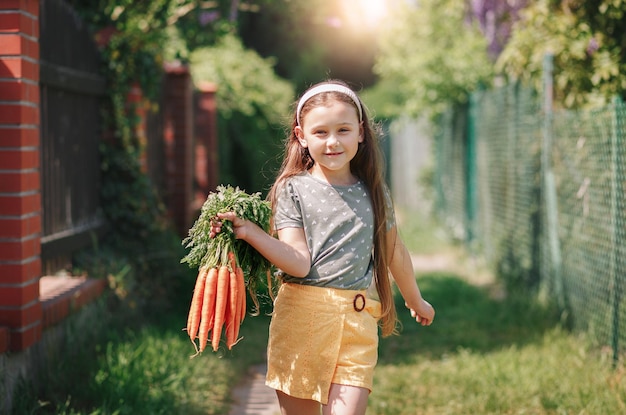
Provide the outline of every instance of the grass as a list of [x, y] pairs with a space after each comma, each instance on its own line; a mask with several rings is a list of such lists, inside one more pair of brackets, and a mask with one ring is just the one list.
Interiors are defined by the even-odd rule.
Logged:
[[382, 339], [379, 362], [375, 376], [375, 387], [370, 399], [368, 415], [403, 414], [607, 414], [626, 413], [626, 385], [623, 368], [612, 370], [612, 352], [596, 348], [584, 336], [570, 333], [560, 327], [557, 315], [552, 308], [517, 298], [493, 299], [489, 290], [470, 285], [457, 275], [428, 274], [419, 276], [418, 280], [426, 298], [431, 299], [437, 310], [435, 323], [427, 329], [417, 325], [403, 312], [403, 330], [400, 336]]
[[[448, 263], [433, 268], [419, 268], [417, 278], [424, 296], [435, 306], [437, 312], [434, 324], [426, 329], [413, 322], [398, 297], [398, 305], [402, 322], [402, 334], [381, 340], [378, 366], [367, 415], [494, 414], [626, 414], [626, 381], [624, 367], [612, 368], [611, 352], [591, 343], [584, 335], [571, 333], [561, 327], [559, 314], [552, 306], [516, 295], [503, 296], [495, 281], [482, 277], [478, 285], [473, 276], [481, 270], [438, 232], [435, 224], [414, 216], [403, 218], [401, 230], [408, 248], [428, 258], [444, 257]], [[231, 388], [245, 375], [248, 367], [263, 360], [269, 320], [267, 316], [247, 317], [242, 328], [243, 339], [232, 351], [210, 352], [192, 359], [193, 347], [182, 330], [186, 316], [181, 312], [161, 316], [137, 327], [130, 327], [128, 319], [121, 318], [105, 332], [92, 339], [71, 358], [61, 359], [48, 376], [45, 390], [37, 393], [25, 387], [19, 393], [17, 414], [103, 415], [146, 414], [228, 414]]]
[[[88, 414], [97, 415], [188, 414], [219, 415], [226, 414], [230, 405], [230, 391], [245, 374], [251, 365], [263, 362], [269, 321], [267, 316], [248, 316], [244, 322], [240, 334], [244, 338], [229, 352], [225, 347], [217, 352], [208, 351], [190, 360], [195, 351], [185, 332], [181, 330], [187, 317], [182, 313], [152, 319], [140, 327], [129, 327], [132, 322], [120, 316], [105, 332], [98, 333], [72, 355], [58, 361], [45, 376], [43, 389], [37, 392], [29, 385], [24, 385], [17, 391], [14, 414], [47, 414], [70, 415]], [[72, 344], [76, 338], [68, 338], [68, 344]], [[79, 344], [86, 343], [83, 337]]]
[[378, 366], [375, 375], [374, 391], [371, 395], [367, 415], [494, 414], [609, 414], [626, 413], [626, 373], [623, 367], [612, 368], [612, 352], [594, 344], [582, 334], [572, 333], [562, 328], [560, 316], [554, 307], [517, 294], [502, 295], [493, 279], [487, 283], [482, 275], [480, 285], [474, 284], [475, 274], [482, 272], [461, 251], [441, 238], [437, 240], [431, 236], [439, 234], [434, 223], [419, 223], [420, 217], [413, 217], [399, 229], [411, 252], [423, 252], [428, 257], [440, 253], [449, 260], [448, 266], [434, 270], [418, 271], [417, 279], [424, 296], [435, 306], [437, 314], [433, 325], [427, 328], [417, 325], [404, 310], [401, 300], [397, 303], [402, 324], [402, 334], [381, 340]]

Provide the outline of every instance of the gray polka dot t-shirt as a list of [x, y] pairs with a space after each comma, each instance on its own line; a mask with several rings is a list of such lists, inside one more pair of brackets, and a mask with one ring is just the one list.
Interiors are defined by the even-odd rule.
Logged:
[[312, 264], [309, 274], [304, 278], [285, 276], [284, 281], [309, 285], [348, 289], [367, 289], [372, 281], [373, 271], [373, 260], [372, 256], [374, 227], [374, 215], [368, 191], [362, 182], [347, 186], [333, 186], [316, 178], [306, 172], [287, 179], [278, 192], [275, 210], [275, 226], [277, 230], [292, 227], [303, 228], [311, 256]]

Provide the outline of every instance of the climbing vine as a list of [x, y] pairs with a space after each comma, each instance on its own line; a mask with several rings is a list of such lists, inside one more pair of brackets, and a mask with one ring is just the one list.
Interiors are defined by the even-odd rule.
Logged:
[[73, 0], [72, 5], [91, 28], [96, 42], [101, 47], [102, 71], [107, 83], [106, 98], [103, 106], [104, 136], [101, 146], [102, 186], [101, 193], [103, 212], [117, 235], [124, 241], [134, 240], [140, 242], [149, 234], [159, 230], [163, 209], [149, 180], [141, 170], [140, 157], [144, 146], [137, 134], [138, 120], [135, 107], [145, 102], [129, 103], [129, 95], [133, 87], [139, 87], [146, 102], [156, 102], [161, 84], [164, 48], [167, 43], [166, 27], [179, 2], [178, 0], [152, 0], [148, 2], [135, 2], [128, 0]]
[[[168, 226], [164, 207], [155, 188], [146, 174], [142, 171], [140, 159], [145, 145], [138, 134], [137, 106], [156, 102], [161, 88], [164, 49], [167, 42], [166, 26], [179, 0], [153, 0], [149, 2], [135, 2], [127, 0], [74, 0], [73, 5], [86, 24], [90, 26], [101, 52], [102, 70], [107, 86], [102, 108], [103, 136], [100, 147], [101, 177], [100, 190], [102, 211], [109, 225], [110, 231], [97, 249], [77, 256], [78, 267], [96, 269], [109, 275], [109, 281], [120, 297], [138, 309], [147, 304], [161, 307], [175, 300], [176, 287], [180, 287], [180, 277], [185, 269], [178, 263], [182, 252], [179, 239]], [[144, 99], [138, 103], [129, 99], [130, 91], [138, 86]]]
[[[193, 71], [194, 78], [219, 83], [218, 93], [220, 134], [228, 144], [220, 145], [220, 160], [228, 160], [229, 155], [245, 153], [251, 155], [249, 160], [238, 165], [251, 165], [252, 171], [242, 171], [246, 176], [257, 177], [259, 169], [266, 167], [267, 154], [278, 148], [281, 114], [285, 113], [293, 94], [289, 83], [274, 76], [272, 60], [265, 60], [244, 48], [235, 32], [237, 21], [232, 12], [239, 2], [228, 0], [209, 2], [194, 0], [70, 0], [86, 23], [91, 26], [102, 55], [102, 70], [107, 82], [107, 94], [103, 112], [105, 137], [101, 145], [101, 203], [104, 214], [112, 230], [107, 238], [109, 244], [132, 260], [132, 272], [122, 281], [128, 286], [141, 287], [154, 300], [154, 292], [171, 292], [172, 272], [153, 258], [167, 254], [177, 256], [176, 265], [183, 255], [175, 250], [182, 249], [180, 238], [169, 229], [164, 207], [148, 176], [142, 172], [140, 161], [145, 144], [137, 133], [139, 120], [135, 110], [137, 105], [148, 105], [144, 109], [151, 110], [159, 102], [164, 62], [177, 59], [196, 67]], [[144, 100], [138, 103], [128, 99], [135, 85], [141, 89]], [[259, 190], [266, 182], [247, 182], [250, 191]], [[224, 180], [243, 181], [243, 177], [220, 173]], [[208, 49], [205, 54], [195, 55], [192, 49]], [[193, 56], [201, 56], [201, 62], [191, 62]]]

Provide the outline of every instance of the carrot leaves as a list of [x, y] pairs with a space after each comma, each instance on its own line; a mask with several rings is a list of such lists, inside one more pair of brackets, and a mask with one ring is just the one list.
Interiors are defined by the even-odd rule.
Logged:
[[248, 287], [253, 288], [257, 281], [270, 270], [271, 264], [251, 246], [246, 242], [235, 238], [231, 222], [223, 220], [222, 231], [213, 238], [210, 237], [211, 223], [216, 218], [217, 214], [232, 211], [239, 217], [253, 222], [269, 233], [270, 221], [272, 213], [269, 202], [261, 198], [260, 193], [249, 194], [238, 187], [220, 185], [208, 195], [194, 224], [189, 230], [188, 235], [182, 242], [189, 251], [180, 262], [187, 263], [190, 267], [199, 268], [205, 267], [212, 268], [229, 264], [228, 252], [234, 252], [238, 264], [248, 277]]

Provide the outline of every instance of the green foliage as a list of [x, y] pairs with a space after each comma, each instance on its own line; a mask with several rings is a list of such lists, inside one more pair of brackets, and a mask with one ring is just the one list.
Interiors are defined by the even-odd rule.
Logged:
[[181, 13], [176, 21], [175, 25], [170, 25], [170, 28], [175, 29], [179, 37], [183, 42], [184, 46], [179, 49], [181, 55], [176, 57], [185, 60], [189, 57], [188, 53], [196, 49], [212, 45], [218, 42], [220, 38], [230, 33], [234, 33], [237, 28], [237, 21], [230, 20], [230, 10], [233, 0], [222, 0], [220, 1], [204, 2], [196, 1], [188, 2], [189, 7], [184, 9], [185, 13]]
[[626, 71], [626, 43], [624, 35], [626, 28], [626, 0], [601, 0], [589, 2], [542, 0], [533, 2], [522, 12], [520, 21], [516, 23], [511, 39], [505, 48], [497, 63], [497, 69], [512, 78], [522, 80], [541, 90], [543, 60], [546, 53], [554, 54], [554, 88], [555, 102], [560, 103], [567, 108], [575, 108], [607, 104], [615, 95], [624, 97], [626, 93], [626, 79], [623, 75]]
[[270, 269], [271, 264], [260, 254], [246, 242], [235, 238], [232, 225], [229, 221], [223, 221], [222, 231], [213, 238], [209, 237], [212, 224], [218, 213], [235, 212], [237, 217], [251, 221], [267, 232], [270, 231], [271, 208], [269, 202], [261, 199], [260, 193], [248, 194], [240, 189], [229, 186], [218, 186], [215, 192], [211, 192], [202, 206], [200, 215], [189, 231], [189, 235], [182, 241], [186, 248], [190, 248], [189, 253], [180, 261], [188, 263], [190, 267], [200, 268], [205, 267], [212, 268], [230, 264], [228, 254], [233, 252], [240, 266], [248, 278], [248, 286], [256, 287], [256, 281]]
[[[398, 115], [405, 113], [416, 115], [436, 115], [452, 103], [462, 103], [467, 101], [469, 93], [480, 86], [491, 82], [493, 68], [487, 54], [487, 42], [476, 26], [467, 22], [464, 0], [449, 0], [443, 1], [425, 0], [418, 2], [417, 6], [403, 4], [394, 9], [386, 30], [381, 35], [379, 53], [374, 70], [379, 75], [382, 87], [386, 89], [394, 105], [381, 109], [380, 113]], [[379, 105], [375, 102], [370, 105], [377, 109]]]
[[78, 252], [75, 256], [73, 266], [75, 271], [95, 277], [107, 278], [110, 288], [115, 295], [114, 305], [120, 309], [139, 316], [157, 311], [172, 310], [187, 305], [190, 299], [189, 287], [193, 286], [195, 272], [178, 262], [185, 253], [178, 235], [168, 229], [162, 229], [151, 233], [147, 233], [144, 239], [131, 238], [127, 239], [112, 231], [93, 247]]
[[139, 159], [145, 145], [137, 135], [136, 107], [128, 103], [129, 93], [134, 86], [139, 85], [145, 98], [153, 101], [160, 93], [164, 47], [168, 34], [164, 29], [182, 4], [174, 0], [156, 0], [148, 2], [138, 2], [126, 0], [73, 0], [72, 4], [91, 28], [101, 49], [102, 68], [107, 84], [107, 96], [103, 102], [104, 136], [100, 145], [102, 178], [101, 187], [101, 206], [110, 230], [96, 248], [86, 250], [77, 254], [75, 267], [95, 276], [107, 277], [118, 297], [131, 307], [138, 309], [168, 307], [177, 302], [186, 279], [194, 281], [188, 270], [178, 262], [182, 251], [178, 238], [170, 227], [163, 204], [149, 179], [142, 171]]
[[381, 77], [381, 79], [371, 87], [367, 88], [360, 94], [363, 102], [366, 103], [373, 116], [378, 119], [392, 119], [399, 116], [404, 113], [405, 100], [404, 96], [407, 95], [401, 93], [394, 81], [386, 77]]
[[273, 68], [276, 63], [274, 59], [263, 59], [256, 52], [244, 48], [240, 40], [233, 34], [228, 34], [221, 38], [215, 46], [196, 49], [191, 53], [190, 60], [192, 76], [196, 83], [204, 81], [215, 82], [218, 86], [217, 96], [219, 111], [227, 118], [234, 112], [239, 112], [244, 115], [251, 117], [260, 116], [268, 123], [281, 123], [294, 97], [293, 89], [288, 82], [277, 77], [274, 72]]
[[130, 148], [121, 148], [110, 143], [102, 143], [101, 148], [102, 159], [101, 166], [103, 177], [101, 199], [105, 215], [118, 236], [121, 240], [132, 239], [144, 240], [156, 232], [161, 231], [166, 224], [164, 220], [165, 208], [160, 201], [157, 194], [146, 175], [142, 173], [136, 149]]
[[104, 128], [106, 138], [101, 145], [102, 167], [104, 182], [102, 188], [103, 205], [105, 216], [112, 221], [113, 228], [125, 237], [140, 234], [140, 238], [154, 229], [163, 210], [148, 180], [140, 170], [139, 156], [143, 149], [136, 133], [137, 120], [134, 107], [128, 104], [128, 96], [133, 86], [138, 84], [146, 98], [153, 99], [159, 94], [161, 81], [163, 46], [166, 36], [163, 28], [167, 26], [167, 19], [173, 13], [174, 0], [155, 0], [147, 3], [143, 2], [112, 0], [100, 0], [95, 3], [84, 0], [73, 0], [73, 4], [95, 33], [96, 40], [101, 44], [102, 70], [107, 82], [107, 98], [103, 110], [105, 123]]
[[[77, 256], [75, 267], [99, 276], [106, 276], [120, 299], [138, 309], [168, 307], [175, 303], [187, 281], [192, 281], [191, 271], [178, 262], [184, 252], [166, 217], [166, 211], [152, 183], [142, 171], [139, 159], [145, 148], [137, 134], [137, 120], [134, 107], [127, 102], [132, 87], [138, 85], [147, 100], [155, 102], [160, 93], [164, 57], [189, 59], [189, 48], [213, 43], [225, 36], [209, 54], [196, 53], [202, 63], [194, 66], [201, 71], [210, 68], [216, 69], [216, 75], [211, 73], [203, 79], [217, 82], [221, 130], [225, 139], [221, 148], [220, 164], [233, 174], [221, 176], [229, 181], [260, 189], [267, 183], [259, 172], [264, 168], [268, 153], [276, 153], [276, 126], [286, 112], [293, 93], [288, 83], [276, 78], [272, 69], [273, 63], [245, 50], [231, 32], [236, 23], [227, 14], [234, 2], [224, 0], [211, 5], [194, 0], [154, 0], [147, 2], [124, 0], [71, 0], [72, 4], [91, 27], [101, 48], [104, 75], [107, 81], [107, 96], [103, 106], [105, 138], [100, 145], [102, 174], [101, 193], [102, 211], [110, 226], [110, 232], [97, 248], [82, 252]], [[200, 19], [207, 10], [216, 12], [212, 21]]]
[[294, 95], [292, 86], [286, 81], [276, 76], [273, 70], [274, 61], [270, 59], [262, 59], [255, 51], [246, 50], [235, 35], [229, 34], [221, 39], [215, 46], [194, 50], [190, 57], [191, 70], [195, 83], [206, 81], [214, 82], [217, 86], [219, 140], [220, 181], [244, 188], [251, 192], [256, 192], [268, 189], [275, 176], [275, 171], [279, 165], [279, 155], [285, 134], [282, 126], [288, 113]]
[[139, 84], [147, 97], [154, 98], [158, 92], [162, 64], [163, 46], [167, 38], [167, 34], [164, 29], [168, 26], [168, 20], [175, 12], [178, 2], [174, 0], [152, 0], [148, 2], [138, 2], [130, 0], [69, 0], [93, 31], [96, 39], [101, 46], [103, 68], [107, 81], [107, 90], [116, 111], [114, 121], [123, 127], [116, 128], [117, 136], [127, 138], [129, 125], [122, 120], [127, 116], [124, 111], [126, 96], [135, 83]]

